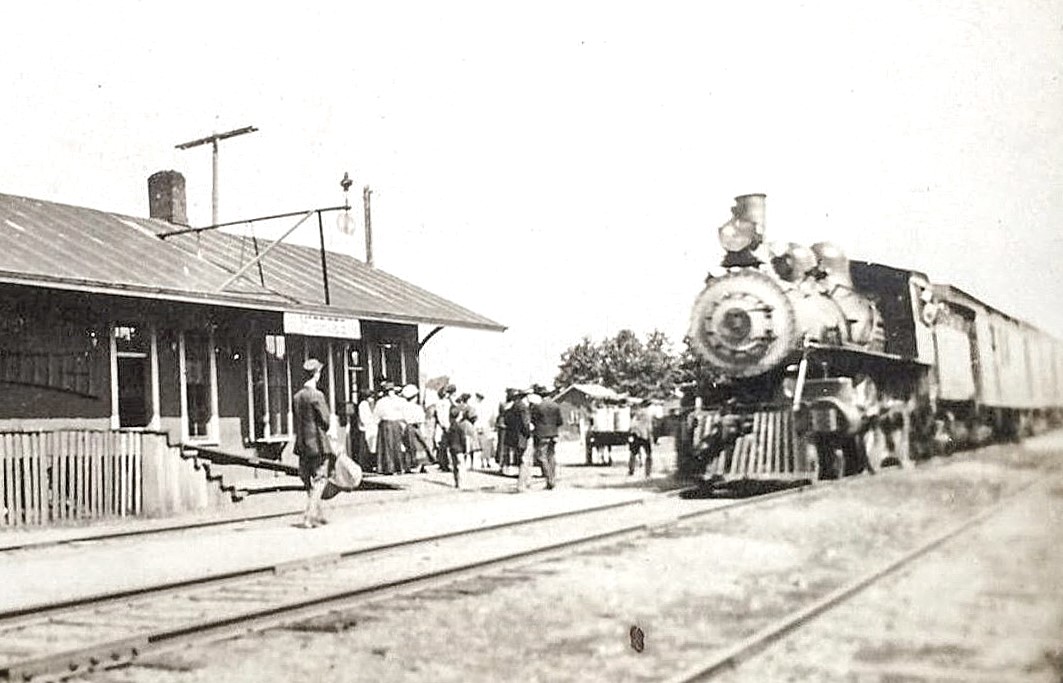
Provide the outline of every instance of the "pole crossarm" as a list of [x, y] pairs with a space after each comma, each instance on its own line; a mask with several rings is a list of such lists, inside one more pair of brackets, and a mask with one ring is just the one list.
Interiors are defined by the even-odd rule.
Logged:
[[221, 133], [213, 134], [209, 136], [176, 145], [175, 148], [183, 150], [204, 144], [211, 143], [215, 143], [221, 140], [240, 135], [257, 131], [258, 130], [254, 125], [241, 128]]
[[253, 266], [261, 261], [265, 256], [285, 239], [316, 212], [315, 210], [310, 210], [305, 212], [300, 220], [250, 261], [242, 266], [238, 271], [221, 285], [216, 291], [220, 292], [224, 290], [237, 279]]
[[304, 215], [304, 214], [316, 212], [345, 211], [351, 208], [349, 205], [332, 207], [302, 210], [254, 218], [214, 224], [204, 227], [190, 228], [186, 228], [160, 233], [158, 236], [163, 239], [173, 236], [196, 233], [237, 225], [254, 224], [252, 223]]

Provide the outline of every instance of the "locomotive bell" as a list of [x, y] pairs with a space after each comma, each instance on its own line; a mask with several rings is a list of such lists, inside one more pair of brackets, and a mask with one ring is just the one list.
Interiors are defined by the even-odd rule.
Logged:
[[812, 250], [807, 247], [792, 242], [783, 244], [777, 244], [772, 253], [772, 266], [781, 279], [790, 282], [799, 282], [810, 272], [816, 268], [817, 259]]
[[818, 261], [819, 268], [831, 282], [851, 288], [853, 287], [850, 271], [850, 266], [848, 258], [840, 248], [830, 242], [820, 242], [812, 245], [812, 250]]

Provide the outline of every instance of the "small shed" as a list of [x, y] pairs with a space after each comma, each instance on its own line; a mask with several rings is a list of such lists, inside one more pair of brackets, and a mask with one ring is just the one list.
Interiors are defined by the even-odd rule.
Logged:
[[555, 400], [561, 408], [564, 421], [563, 428], [569, 436], [577, 436], [582, 439], [590, 425], [590, 420], [596, 404], [605, 401], [616, 401], [622, 399], [621, 395], [609, 388], [596, 384], [580, 383], [571, 385], [558, 393]]

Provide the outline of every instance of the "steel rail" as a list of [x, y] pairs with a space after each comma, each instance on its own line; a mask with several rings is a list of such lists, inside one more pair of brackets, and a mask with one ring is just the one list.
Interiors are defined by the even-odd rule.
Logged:
[[718, 674], [735, 669], [777, 641], [805, 626], [819, 616], [842, 604], [870, 586], [880, 581], [951, 540], [983, 523], [1019, 499], [1020, 495], [1036, 484], [1036, 480], [1020, 486], [1005, 498], [997, 501], [981, 512], [959, 524], [953, 526], [912, 550], [879, 567], [871, 570], [838, 588], [814, 602], [771, 623], [745, 639], [683, 672], [667, 679], [666, 683], [685, 683], [706, 680]]
[[[361, 602], [456, 581], [495, 568], [558, 556], [676, 524], [681, 521], [769, 501], [804, 491], [808, 486], [789, 488], [679, 515], [666, 510], [634, 523], [625, 523], [614, 528], [523, 549], [359, 587], [321, 593], [294, 600], [279, 601], [264, 607], [228, 613], [217, 617], [194, 620], [61, 652], [56, 652], [4, 665], [0, 670], [0, 681], [28, 681], [38, 676], [63, 677], [127, 663], [148, 652], [167, 649], [189, 642], [198, 642], [236, 635], [296, 621]], [[402, 541], [374, 548], [373, 552], [461, 537], [534, 523], [603, 512], [618, 508], [647, 505], [647, 498], [524, 520]], [[165, 586], [159, 590], [123, 591], [123, 599], [129, 594], [150, 597], [193, 585], [185, 581], [181, 587]], [[367, 549], [315, 558], [319, 562], [335, 562], [368, 553]], [[275, 565], [257, 570], [278, 573], [316, 560], [312, 558], [284, 565]], [[51, 614], [94, 604], [83, 600], [48, 609]], [[215, 582], [228, 583], [238, 579], [230, 576]], [[648, 503], [659, 502], [671, 496], [662, 496]], [[201, 581], [195, 583], [196, 588], [206, 584]]]
[[[104, 604], [149, 595], [160, 595], [193, 587], [199, 587], [262, 575], [274, 574], [294, 566], [301, 566], [309, 562], [320, 561], [321, 555], [277, 564], [269, 564], [144, 587], [101, 593], [65, 600], [43, 603], [0, 611], [0, 627], [5, 627], [15, 620], [30, 617], [35, 618], [70, 609]], [[642, 498], [597, 506], [559, 512], [548, 515], [507, 521], [474, 528], [460, 529], [443, 533], [418, 536], [393, 542], [361, 547], [330, 554], [329, 558], [348, 559], [431, 542], [518, 527], [555, 519], [599, 512], [643, 504]]]

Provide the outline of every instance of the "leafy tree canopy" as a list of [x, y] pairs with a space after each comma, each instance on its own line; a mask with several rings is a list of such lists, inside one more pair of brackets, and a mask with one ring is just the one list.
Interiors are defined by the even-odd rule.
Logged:
[[586, 337], [562, 353], [558, 374], [554, 380], [555, 387], [560, 389], [575, 383], [600, 384], [621, 393], [644, 398], [664, 398], [673, 396], [681, 377], [681, 356], [675, 353], [672, 343], [662, 331], [655, 330], [642, 339], [632, 330], [622, 330], [613, 337], [596, 342]]

